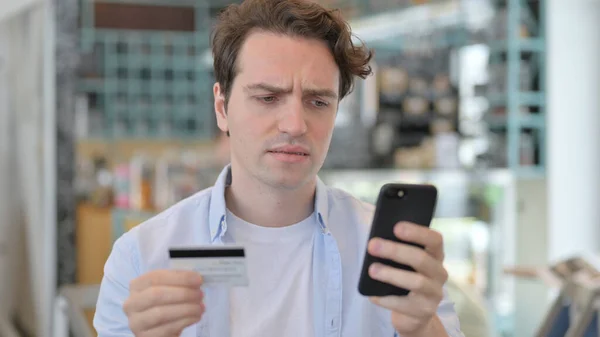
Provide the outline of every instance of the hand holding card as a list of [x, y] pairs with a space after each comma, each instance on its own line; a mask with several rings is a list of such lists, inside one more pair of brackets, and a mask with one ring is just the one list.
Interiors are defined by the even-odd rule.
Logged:
[[130, 328], [134, 335], [143, 337], [164, 336], [179, 336], [185, 328], [200, 321], [205, 310], [203, 302], [203, 294], [200, 288], [203, 283], [202, 277], [197, 273], [191, 271], [171, 270], [157, 270], [145, 274], [130, 283], [130, 295], [122, 307], [128, 318]]

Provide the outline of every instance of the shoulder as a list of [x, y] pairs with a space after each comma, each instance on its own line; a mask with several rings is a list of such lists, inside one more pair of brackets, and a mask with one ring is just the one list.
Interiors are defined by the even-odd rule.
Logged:
[[115, 243], [113, 250], [127, 251], [139, 258], [140, 269], [150, 269], [162, 267], [168, 262], [168, 249], [172, 247], [199, 244], [209, 241], [208, 218], [212, 187], [201, 191], [177, 203], [138, 225], [121, 236]]
[[135, 227], [131, 232], [139, 235], [143, 235], [150, 232], [159, 231], [163, 231], [167, 227], [184, 227], [191, 224], [190, 219], [196, 218], [204, 213], [208, 212], [210, 203], [212, 187], [211, 187], [198, 192], [191, 196], [178, 202]]
[[327, 219], [324, 219], [327, 226], [336, 239], [341, 242], [347, 240], [350, 245], [355, 246], [365, 241], [370, 230], [375, 209], [374, 205], [365, 201], [361, 200], [349, 193], [340, 189], [331, 187], [327, 187]]
[[330, 214], [335, 215], [333, 216], [339, 215], [340, 212], [356, 218], [356, 220], [363, 222], [371, 222], [376, 207], [371, 203], [359, 199], [353, 195], [343, 190], [332, 187], [327, 187], [329, 206]]

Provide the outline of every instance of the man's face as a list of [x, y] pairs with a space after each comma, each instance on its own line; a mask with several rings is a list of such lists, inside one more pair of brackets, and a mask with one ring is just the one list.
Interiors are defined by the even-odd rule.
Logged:
[[238, 73], [233, 83], [229, 100], [225, 110], [224, 95], [218, 83], [214, 87], [216, 113], [219, 129], [230, 132], [232, 167], [238, 171], [235, 176], [257, 180], [261, 183], [276, 188], [295, 189], [313, 181], [324, 161], [329, 147], [338, 105], [339, 85], [339, 70], [326, 44], [318, 40], [293, 37], [265, 32], [253, 32], [247, 38], [238, 55], [237, 63]]

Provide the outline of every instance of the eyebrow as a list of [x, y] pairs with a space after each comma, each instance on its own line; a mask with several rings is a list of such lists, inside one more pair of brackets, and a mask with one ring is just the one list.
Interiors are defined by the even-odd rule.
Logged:
[[[262, 90], [278, 94], [286, 94], [292, 92], [292, 88], [280, 87], [264, 83], [256, 83], [245, 86], [245, 91], [247, 92], [257, 90]], [[338, 95], [334, 91], [329, 89], [324, 89], [310, 88], [303, 91], [305, 95], [319, 96], [326, 97], [333, 99], [337, 99]]]

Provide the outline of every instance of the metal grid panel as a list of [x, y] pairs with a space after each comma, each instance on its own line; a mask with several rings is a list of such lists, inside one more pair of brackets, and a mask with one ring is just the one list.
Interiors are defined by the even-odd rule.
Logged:
[[[545, 127], [545, 64], [545, 8], [544, 1], [536, 2], [528, 0], [506, 0], [496, 2], [500, 5], [504, 5], [505, 9], [502, 13], [506, 20], [504, 25], [506, 30], [499, 40], [490, 44], [490, 64], [505, 63], [504, 80], [499, 82], [504, 86], [504, 94], [493, 94], [489, 97], [491, 107], [504, 106], [507, 111], [503, 121], [489, 125], [493, 128], [500, 127], [505, 130], [507, 137], [508, 167], [514, 170], [521, 177], [545, 175], [546, 150]], [[532, 134], [538, 147], [538, 162], [534, 165], [522, 165], [521, 160], [521, 146], [526, 129]], [[523, 78], [531, 80], [536, 72], [538, 76], [539, 88], [531, 89], [531, 83], [523, 84]], [[538, 6], [539, 19], [536, 21], [532, 12], [532, 5]], [[521, 36], [522, 23], [529, 29], [529, 36], [525, 37]], [[532, 55], [527, 63], [523, 62], [523, 56], [526, 52]], [[523, 114], [522, 111], [528, 111], [536, 108], [536, 113]], [[523, 64], [528, 64], [531, 69], [526, 69]]]
[[[202, 61], [203, 52], [209, 47], [209, 32], [206, 27], [210, 21], [207, 7], [203, 7], [198, 3], [194, 6], [196, 22], [196, 32], [141, 31], [113, 29], [96, 29], [93, 24], [93, 1], [84, 1], [82, 7], [81, 47], [84, 52], [89, 51], [93, 56], [96, 76], [83, 78], [79, 89], [95, 97], [97, 113], [101, 115], [102, 129], [94, 135], [104, 138], [149, 138], [204, 139], [212, 137], [213, 126], [211, 85], [212, 81], [211, 69], [207, 68]], [[142, 3], [150, 6], [155, 3]]]

